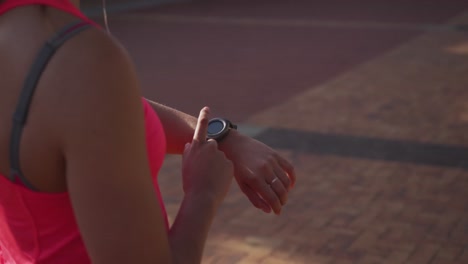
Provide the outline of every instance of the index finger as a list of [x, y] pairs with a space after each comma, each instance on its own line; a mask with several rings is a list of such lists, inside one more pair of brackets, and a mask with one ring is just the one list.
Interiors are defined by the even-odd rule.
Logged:
[[201, 109], [197, 122], [197, 123], [193, 137], [193, 141], [203, 142], [206, 141], [208, 126], [208, 122], [209, 108], [205, 107]]

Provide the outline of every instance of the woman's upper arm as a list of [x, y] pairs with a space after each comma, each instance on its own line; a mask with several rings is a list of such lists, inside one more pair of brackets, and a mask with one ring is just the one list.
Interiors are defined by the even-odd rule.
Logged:
[[76, 59], [74, 64], [65, 66], [71, 70], [63, 75], [76, 76], [67, 85], [63, 98], [63, 110], [60, 117], [57, 121], [63, 130], [63, 151], [66, 162], [66, 173], [68, 189], [79, 228], [91, 259], [96, 263], [170, 263], [170, 250], [163, 216], [153, 186], [148, 163], [145, 141], [144, 118], [137, 80], [133, 66], [125, 52], [107, 36], [98, 32], [84, 33], [82, 38], [70, 43], [69, 50], [76, 44], [80, 58]]

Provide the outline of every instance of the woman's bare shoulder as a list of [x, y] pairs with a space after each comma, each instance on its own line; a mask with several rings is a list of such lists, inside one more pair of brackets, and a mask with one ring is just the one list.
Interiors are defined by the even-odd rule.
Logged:
[[106, 120], [112, 116], [118, 116], [128, 113], [139, 113], [141, 109], [140, 90], [135, 68], [126, 50], [116, 39], [100, 29], [93, 28], [84, 31], [66, 42], [57, 52], [51, 61], [44, 76], [43, 85], [53, 86], [50, 96], [54, 98], [56, 108], [61, 110], [54, 118], [55, 124], [61, 127], [74, 127], [79, 126], [81, 122], [88, 122], [90, 117]]
[[71, 39], [60, 48], [55, 56], [54, 61], [50, 66], [51, 70], [64, 77], [64, 82], [69, 81], [67, 86], [72, 87], [80, 86], [80, 90], [85, 90], [90, 87], [94, 87], [99, 86], [98, 91], [108, 92], [115, 90], [109, 85], [115, 82], [128, 81], [136, 81], [136, 76], [133, 64], [127, 51], [114, 37], [99, 29], [95, 28], [91, 28], [82, 32], [77, 36]]

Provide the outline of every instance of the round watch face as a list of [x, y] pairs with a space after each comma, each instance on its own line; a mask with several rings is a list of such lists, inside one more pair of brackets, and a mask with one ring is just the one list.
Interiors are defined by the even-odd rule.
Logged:
[[208, 125], [208, 132], [207, 130], [208, 135], [216, 135], [224, 131], [226, 126], [226, 124], [223, 120], [217, 119], [213, 119], [215, 120], [211, 120]]

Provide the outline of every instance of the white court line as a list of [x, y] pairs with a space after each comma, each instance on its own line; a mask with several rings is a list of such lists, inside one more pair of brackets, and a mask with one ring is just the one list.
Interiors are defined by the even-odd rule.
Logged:
[[368, 21], [351, 21], [329, 20], [297, 19], [278, 19], [260, 18], [238, 17], [199, 16], [166, 15], [152, 14], [116, 14], [110, 19], [117, 20], [155, 21], [157, 22], [178, 23], [220, 24], [225, 25], [258, 26], [273, 26], [313, 28], [336, 28], [359, 29], [374, 29], [397, 30], [422, 31], [459, 31], [460, 29], [455, 25], [431, 24], [392, 23], [384, 23]]
[[[190, 1], [188, 0], [145, 0], [141, 1], [130, 1], [123, 3], [115, 3], [113, 4], [109, 3], [106, 7], [108, 14], [112, 14], [140, 9], [155, 7], [163, 4], [167, 4], [182, 3]], [[86, 7], [81, 9], [83, 13], [90, 17], [98, 17], [102, 16], [102, 6], [99, 5], [95, 7]]]

